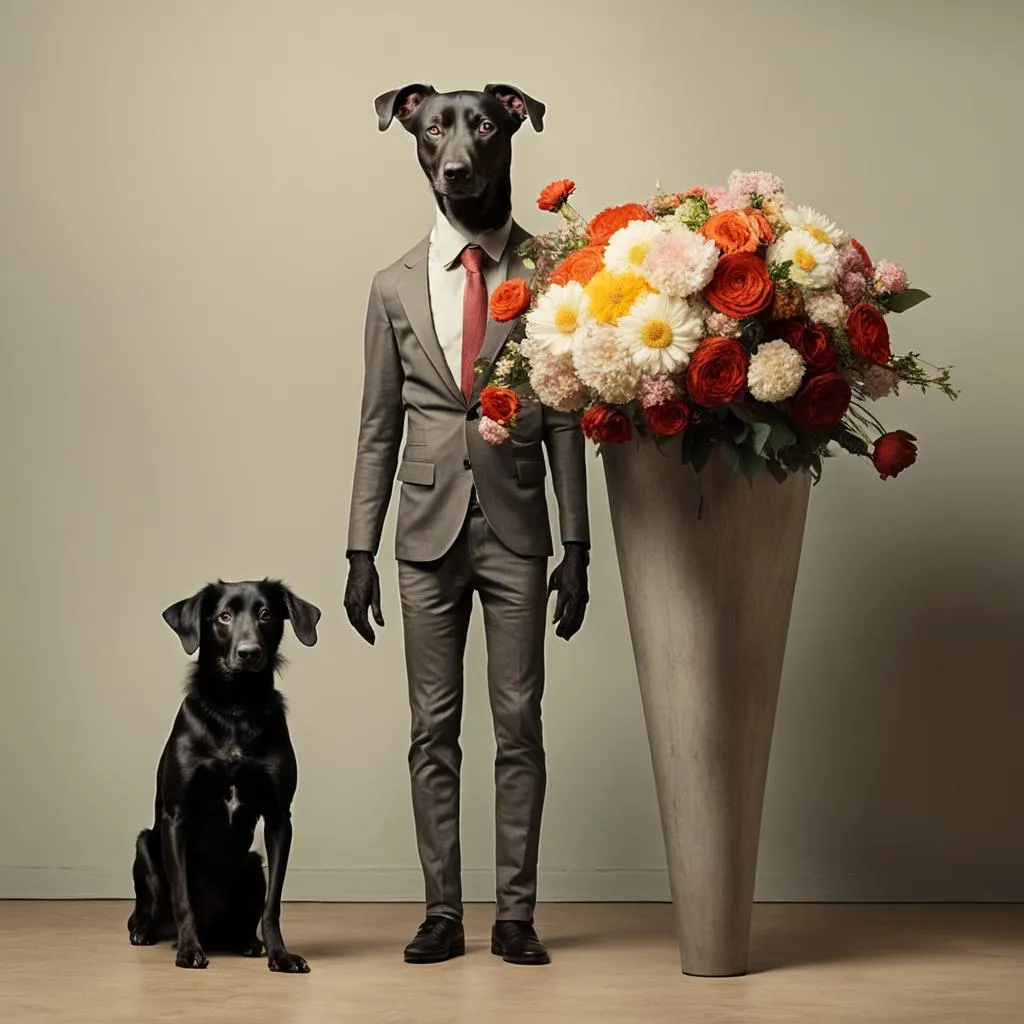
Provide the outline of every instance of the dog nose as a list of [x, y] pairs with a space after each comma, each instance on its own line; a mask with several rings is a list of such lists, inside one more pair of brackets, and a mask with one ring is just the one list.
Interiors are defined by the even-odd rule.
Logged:
[[469, 179], [470, 169], [468, 165], [459, 163], [450, 163], [445, 165], [443, 173], [446, 181], [453, 184], [459, 184], [464, 183]]
[[236, 650], [236, 656], [239, 662], [244, 664], [257, 660], [261, 652], [260, 645], [253, 643], [247, 644], [239, 644]]

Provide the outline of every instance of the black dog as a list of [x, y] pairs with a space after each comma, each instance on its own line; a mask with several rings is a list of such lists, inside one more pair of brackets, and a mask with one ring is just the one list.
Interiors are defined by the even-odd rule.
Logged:
[[448, 219], [474, 233], [500, 228], [511, 214], [511, 181], [512, 137], [528, 117], [535, 130], [542, 131], [545, 105], [509, 85], [487, 85], [483, 91], [436, 92], [431, 85], [413, 84], [378, 96], [374, 102], [381, 131], [386, 130], [394, 117], [416, 138], [418, 160], [430, 183], [439, 206]]
[[[179, 636], [186, 654], [200, 650], [186, 693], [158, 764], [154, 827], [138, 834], [133, 872], [137, 902], [128, 923], [131, 944], [146, 945], [177, 936], [176, 966], [203, 969], [208, 963], [203, 947], [258, 957], [264, 951], [256, 930], [261, 924], [270, 970], [303, 974], [310, 969], [303, 958], [287, 951], [280, 930], [281, 898], [292, 836], [290, 808], [297, 784], [297, 764], [286, 723], [284, 698], [273, 686], [285, 618], [290, 619], [297, 638], [308, 647], [316, 643], [320, 611], [279, 582], [215, 583], [164, 610], [163, 618]], [[265, 882], [260, 854], [250, 851], [258, 818], [264, 817], [269, 883]]]

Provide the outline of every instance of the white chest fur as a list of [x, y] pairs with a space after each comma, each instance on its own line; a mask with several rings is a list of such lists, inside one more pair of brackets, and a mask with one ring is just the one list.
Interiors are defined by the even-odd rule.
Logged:
[[224, 800], [225, 806], [227, 811], [229, 825], [233, 822], [234, 816], [241, 806], [241, 801], [238, 794], [236, 785], [231, 785]]

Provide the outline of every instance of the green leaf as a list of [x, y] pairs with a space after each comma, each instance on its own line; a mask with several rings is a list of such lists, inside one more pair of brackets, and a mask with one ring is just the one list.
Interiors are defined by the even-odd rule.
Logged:
[[869, 454], [869, 447], [866, 441], [858, 435], [844, 427], [840, 427], [837, 431], [834, 438], [837, 444], [851, 454], [862, 456]]
[[900, 313], [910, 309], [931, 297], [929, 293], [917, 288], [908, 288], [903, 291], [886, 297], [883, 301], [885, 308], [894, 313]]
[[758, 456], [762, 455], [769, 440], [772, 434], [772, 428], [769, 424], [761, 422], [755, 422], [750, 425], [750, 436], [748, 439], [748, 445]]
[[772, 459], [767, 461], [767, 468], [769, 472], [778, 483], [784, 483], [788, 475], [784, 466], [776, 460]]
[[757, 475], [767, 466], [767, 460], [747, 448], [740, 449], [740, 459], [739, 470], [748, 480], [752, 484]]
[[742, 426], [732, 439], [734, 444], [738, 446], [743, 444], [747, 439], [751, 432], [751, 425]]
[[741, 450], [730, 442], [722, 441], [718, 447], [728, 467], [734, 472], [739, 472], [741, 465]]
[[770, 263], [769, 272], [771, 280], [776, 282], [788, 280], [793, 260], [788, 260], [781, 263]]
[[770, 446], [773, 451], [777, 453], [784, 451], [797, 443], [797, 436], [791, 428], [784, 420], [781, 419], [776, 422], [772, 423], [772, 432], [770, 442]]
[[531, 270], [536, 269], [536, 265], [533, 259], [525, 256], [521, 258], [522, 265], [526, 268]]

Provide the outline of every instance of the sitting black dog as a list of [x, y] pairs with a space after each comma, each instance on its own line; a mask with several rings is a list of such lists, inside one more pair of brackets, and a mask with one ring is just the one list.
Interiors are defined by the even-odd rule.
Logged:
[[[297, 784], [297, 765], [285, 718], [285, 701], [274, 685], [285, 618], [290, 619], [297, 638], [308, 647], [316, 643], [320, 611], [277, 581], [209, 584], [196, 594], [167, 608], [162, 617], [179, 636], [186, 654], [200, 650], [185, 696], [160, 759], [157, 774], [154, 826], [139, 833], [133, 870], [136, 904], [127, 924], [132, 945], [148, 945], [163, 939], [177, 939], [176, 966], [203, 969], [208, 963], [203, 947], [257, 957], [264, 951], [256, 929], [261, 925], [270, 970], [303, 974], [310, 969], [303, 958], [287, 951], [280, 930], [281, 898], [292, 836], [290, 808]], [[251, 849], [256, 823], [263, 816], [269, 879], [265, 882], [261, 857]]]

